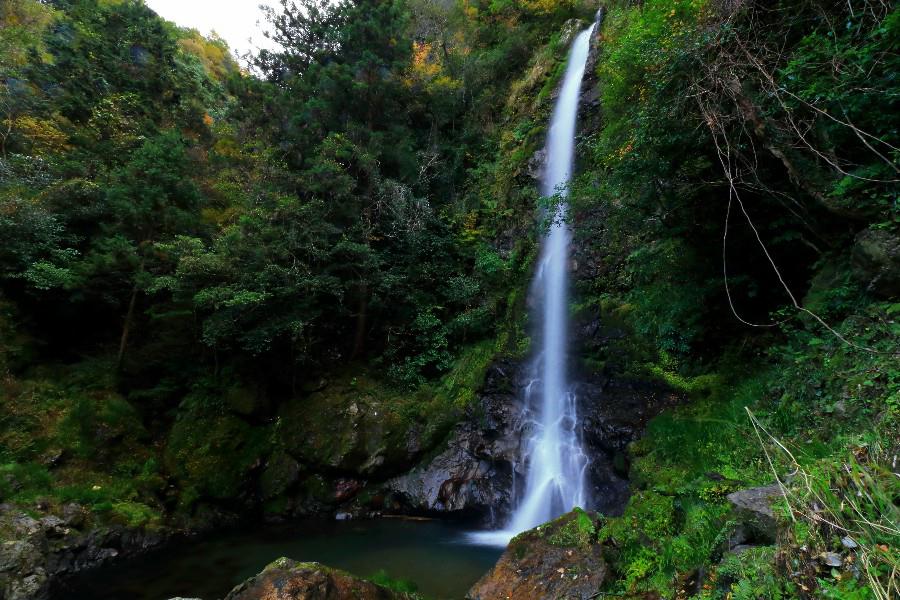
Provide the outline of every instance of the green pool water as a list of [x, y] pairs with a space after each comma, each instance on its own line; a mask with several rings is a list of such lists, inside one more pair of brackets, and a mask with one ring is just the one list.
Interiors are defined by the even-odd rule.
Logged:
[[464, 531], [457, 525], [439, 521], [410, 521], [394, 519], [336, 522], [308, 522], [275, 526], [263, 526], [217, 534], [205, 538], [178, 542], [144, 556], [89, 572], [68, 583], [54, 595], [54, 600], [163, 600], [178, 596], [215, 600], [224, 597], [231, 588], [256, 573], [276, 558], [284, 556], [301, 561], [317, 561], [362, 576], [370, 576], [382, 570], [393, 578], [414, 581], [422, 595], [434, 600], [461, 599], [474, 582], [490, 569], [501, 553], [501, 549], [467, 544]]

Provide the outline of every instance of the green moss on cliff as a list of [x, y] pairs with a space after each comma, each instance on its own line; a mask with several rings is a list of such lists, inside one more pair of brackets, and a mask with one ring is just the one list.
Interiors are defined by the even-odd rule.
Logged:
[[167, 469], [179, 482], [182, 490], [180, 500], [182, 508], [190, 508], [198, 499], [207, 498], [218, 500], [239, 500], [252, 483], [250, 471], [260, 466], [271, 445], [271, 428], [251, 425], [237, 416], [219, 411], [205, 402], [205, 396], [189, 396], [183, 403], [165, 446], [164, 463]]

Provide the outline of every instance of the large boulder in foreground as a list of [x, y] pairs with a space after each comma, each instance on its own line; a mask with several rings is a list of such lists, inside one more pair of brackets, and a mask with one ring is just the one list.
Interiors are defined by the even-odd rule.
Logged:
[[598, 517], [578, 508], [562, 517], [516, 536], [493, 569], [474, 585], [467, 595], [468, 600], [507, 600], [511, 599], [550, 600], [562, 599], [581, 600], [595, 598], [607, 574], [607, 566], [602, 557], [602, 546], [597, 539]]
[[247, 580], [236, 587], [226, 596], [225, 600], [409, 600], [410, 596], [358, 578], [348, 573], [313, 562], [299, 562], [284, 558], [279, 558], [268, 566], [259, 574]]

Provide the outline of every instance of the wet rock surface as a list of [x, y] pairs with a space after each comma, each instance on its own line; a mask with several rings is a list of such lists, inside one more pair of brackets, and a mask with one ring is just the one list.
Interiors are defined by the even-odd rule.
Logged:
[[629, 466], [627, 446], [642, 436], [647, 422], [667, 407], [679, 403], [682, 399], [660, 384], [636, 380], [606, 378], [599, 376], [585, 377], [585, 381], [576, 385], [584, 446], [591, 459], [589, 466], [589, 481], [593, 487], [591, 496], [594, 501], [592, 508], [606, 515], [615, 516], [621, 514], [629, 496], [627, 477]]
[[267, 566], [261, 573], [237, 586], [226, 596], [225, 600], [397, 600], [409, 598], [407, 594], [396, 592], [353, 576], [345, 572], [312, 562], [303, 563], [284, 558], [280, 558]]
[[510, 507], [514, 466], [519, 452], [519, 418], [523, 409], [517, 393], [521, 382], [518, 366], [509, 362], [500, 362], [489, 370], [477, 405], [469, 409], [466, 416], [453, 430], [444, 450], [408, 473], [390, 480], [384, 488], [393, 499], [395, 509], [423, 512], [476, 513], [494, 510], [498, 513], [506, 513]]
[[[523, 389], [528, 384], [528, 368], [519, 364], [503, 360], [490, 369], [477, 403], [452, 432], [443, 450], [408, 473], [390, 480], [385, 486], [385, 493], [391, 500], [386, 509], [404, 512], [447, 513], [470, 516], [483, 516], [488, 525], [499, 525], [513, 507], [516, 485], [525, 481], [525, 443]], [[589, 478], [593, 508], [609, 515], [619, 515], [628, 498], [626, 446], [641, 435], [646, 422], [664, 408], [679, 400], [662, 386], [643, 382], [587, 377], [573, 387], [578, 399], [578, 412], [585, 449], [590, 457]]]
[[0, 580], [0, 597], [4, 600], [43, 600], [51, 597], [51, 585], [54, 581], [84, 570], [100, 566], [113, 559], [136, 555], [165, 542], [172, 535], [170, 530], [151, 531], [131, 529], [120, 526], [90, 526], [84, 508], [76, 504], [68, 504], [60, 508], [59, 514], [48, 514], [37, 518], [12, 505], [0, 505]]
[[596, 516], [577, 509], [552, 522], [521, 534], [512, 540], [494, 568], [473, 586], [467, 595], [467, 600], [506, 600], [510, 599], [553, 600], [561, 599], [584, 600], [595, 598], [609, 570], [602, 556], [602, 546], [596, 539]]

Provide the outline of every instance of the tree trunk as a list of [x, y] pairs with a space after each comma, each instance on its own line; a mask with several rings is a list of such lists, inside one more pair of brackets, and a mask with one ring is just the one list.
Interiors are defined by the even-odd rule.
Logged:
[[128, 338], [132, 323], [135, 309], [137, 295], [139, 290], [136, 282], [132, 290], [123, 326], [120, 341], [117, 362], [117, 370], [121, 370], [123, 360], [127, 345]]

